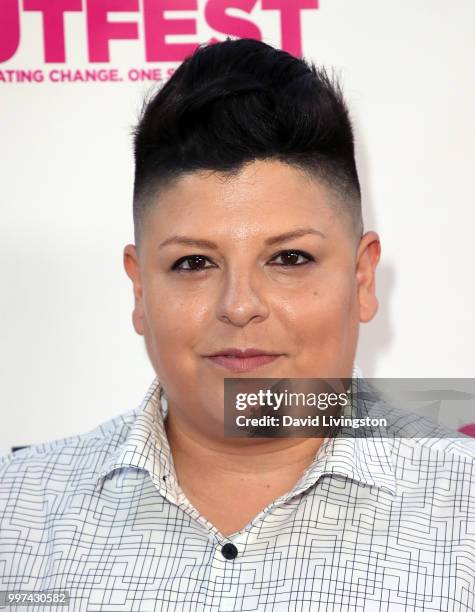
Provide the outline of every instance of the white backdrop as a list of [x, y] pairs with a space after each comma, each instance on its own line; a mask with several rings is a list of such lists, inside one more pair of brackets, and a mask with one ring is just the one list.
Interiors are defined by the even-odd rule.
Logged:
[[[122, 267], [122, 247], [133, 240], [132, 207], [133, 163], [130, 131], [137, 119], [142, 98], [151, 83], [130, 81], [129, 69], [161, 69], [163, 74], [177, 62], [146, 62], [142, 12], [111, 13], [108, 21], [137, 22], [137, 40], [113, 40], [110, 44], [110, 62], [88, 62], [86, 10], [65, 14], [65, 63], [44, 62], [42, 13], [20, 10], [21, 37], [17, 52], [0, 64], [1, 230], [0, 358], [1, 406], [0, 454], [14, 446], [35, 443], [89, 430], [108, 418], [137, 406], [154, 375], [141, 339], [131, 325], [132, 291]], [[406, 3], [377, 0], [322, 0], [318, 8], [301, 10], [303, 55], [338, 70], [356, 126], [357, 160], [362, 185], [365, 228], [377, 230], [382, 240], [382, 258], [376, 280], [381, 309], [372, 323], [362, 325], [357, 362], [365, 375], [391, 377], [471, 377], [475, 374], [473, 348], [475, 343], [473, 267], [475, 260], [473, 175], [475, 168], [475, 3], [471, 0], [413, 0]], [[264, 41], [281, 46], [283, 11], [263, 10], [260, 0], [250, 1], [251, 14], [229, 7], [227, 16], [244, 18], [259, 27]], [[51, 82], [48, 77], [52, 69], [116, 69], [125, 80], [116, 82]], [[167, 44], [222, 38], [204, 19], [205, 1], [183, 15], [196, 23], [197, 35], [168, 35]], [[21, 77], [15, 70], [42, 70], [44, 82], [14, 82]], [[288, 44], [298, 44], [298, 32], [283, 24]], [[15, 0], [3, 0], [1, 11]], [[221, 9], [234, 3], [222, 0]]]

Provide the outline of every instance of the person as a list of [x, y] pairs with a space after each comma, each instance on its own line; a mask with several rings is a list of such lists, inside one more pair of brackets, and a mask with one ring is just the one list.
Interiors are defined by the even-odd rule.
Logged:
[[134, 292], [133, 326], [143, 338], [156, 375], [140, 406], [117, 416], [89, 432], [23, 449], [2, 459], [0, 494], [0, 590], [67, 591], [71, 610], [300, 610], [459, 610], [475, 610], [474, 479], [474, 447], [451, 439], [401, 436], [362, 437], [230, 437], [223, 434], [225, 379], [363, 379], [355, 361], [360, 324], [369, 322], [379, 309], [374, 280], [381, 250], [378, 233], [364, 230], [352, 124], [340, 83], [328, 70], [256, 40], [229, 40], [199, 47], [145, 104], [134, 135], [135, 171], [133, 205], [135, 243], [124, 248], [123, 262]]

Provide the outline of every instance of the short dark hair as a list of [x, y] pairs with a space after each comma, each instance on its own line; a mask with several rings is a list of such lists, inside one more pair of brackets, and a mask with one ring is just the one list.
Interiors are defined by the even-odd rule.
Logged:
[[326, 184], [337, 196], [342, 208], [348, 212], [359, 236], [363, 230], [361, 215], [361, 193], [355, 161], [353, 129], [341, 88], [334, 75], [330, 76], [325, 69], [254, 39], [226, 40], [222, 42], [202, 45], [182, 63], [170, 78], [143, 106], [138, 123], [133, 131], [135, 167], [133, 211], [136, 243], [138, 243], [144, 213], [160, 190], [190, 171], [209, 170], [232, 175], [238, 173], [245, 164], [260, 159], [274, 159], [295, 166]]

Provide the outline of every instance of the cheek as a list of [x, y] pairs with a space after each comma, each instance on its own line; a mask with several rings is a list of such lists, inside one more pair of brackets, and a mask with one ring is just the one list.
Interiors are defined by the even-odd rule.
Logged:
[[346, 275], [334, 274], [324, 282], [317, 283], [305, 290], [291, 296], [285, 303], [281, 303], [281, 309], [288, 322], [287, 329], [296, 331], [297, 339], [303, 346], [311, 343], [318, 349], [317, 338], [320, 342], [320, 348], [325, 342], [342, 341], [357, 320], [357, 311], [356, 294], [353, 281]]
[[165, 388], [170, 391], [182, 388], [187, 380], [194, 380], [195, 365], [192, 353], [192, 349], [199, 335], [198, 331], [200, 326], [196, 313], [185, 300], [170, 300], [166, 301], [150, 299], [145, 303], [145, 318], [146, 322], [144, 336], [147, 352], [154, 369]]
[[157, 283], [154, 287], [144, 293], [144, 316], [146, 323], [148, 340], [150, 344], [160, 348], [160, 353], [174, 352], [185, 346], [193, 346], [194, 342], [198, 340], [200, 332], [208, 315], [208, 304], [197, 296], [183, 293], [175, 294], [168, 288]]
[[354, 356], [358, 333], [358, 324], [354, 293], [349, 283], [342, 280], [337, 282], [335, 278], [333, 283], [323, 286], [310, 288], [305, 297], [295, 301], [291, 314], [293, 322], [287, 327], [294, 330], [293, 345], [297, 347], [293, 364], [293, 375], [301, 377], [324, 376], [333, 377], [348, 376]]

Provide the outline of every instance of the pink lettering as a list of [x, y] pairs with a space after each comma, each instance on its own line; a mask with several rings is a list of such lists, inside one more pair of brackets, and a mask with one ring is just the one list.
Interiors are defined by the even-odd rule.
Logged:
[[0, 19], [0, 62], [8, 61], [16, 52], [20, 41], [20, 34], [19, 13], [18, 0], [3, 0], [1, 9], [2, 19]]
[[[219, 35], [262, 40], [262, 31], [251, 15], [257, 5], [261, 5], [262, 11], [279, 11], [282, 49], [296, 56], [302, 56], [302, 10], [319, 8], [319, 0], [261, 0], [202, 0], [191, 0], [83, 0], [4, 0], [0, 0], [0, 62], [8, 61], [17, 51], [21, 40], [20, 23], [20, 12], [22, 3], [24, 11], [37, 11], [42, 14], [44, 58], [46, 63], [66, 63], [65, 22], [65, 12], [80, 12], [84, 10], [87, 24], [87, 41], [89, 62], [110, 62], [110, 40], [137, 40], [139, 36], [139, 19], [109, 21], [109, 13], [143, 13], [145, 57], [147, 62], [181, 62], [199, 46], [197, 38], [197, 14], [202, 9], [207, 24]], [[176, 35], [188, 36], [187, 42], [171, 42], [168, 37]], [[183, 11], [194, 12], [193, 17], [180, 15]], [[214, 36], [209, 42], [219, 42]]]
[[[225, 14], [228, 8], [238, 9], [249, 14], [256, 4], [256, 0], [208, 0], [205, 10], [205, 17], [208, 25], [218, 32], [228, 35], [235, 36], [241, 38], [253, 38], [258, 40], [262, 39], [261, 32], [258, 26], [248, 20]], [[213, 38], [208, 42], [218, 42], [218, 39]]]
[[109, 22], [107, 18], [109, 12], [133, 11], [135, 12], [139, 11], [138, 0], [87, 0], [87, 22], [89, 62], [110, 62], [109, 47], [109, 41], [113, 39], [138, 39], [138, 27], [137, 23], [127, 22], [117, 22], [113, 23]]
[[468, 424], [463, 426], [458, 429], [459, 432], [464, 434], [468, 436], [475, 437], [475, 423], [471, 423], [473, 424]]
[[318, 9], [319, 5], [318, 0], [262, 0], [262, 10], [280, 10], [281, 38], [281, 48], [297, 57], [302, 57], [302, 41], [301, 28], [300, 11], [306, 9]]
[[23, 7], [25, 11], [39, 11], [43, 13], [44, 53], [44, 58], [46, 63], [59, 62], [65, 62], [64, 12], [69, 11], [73, 11], [78, 12], [82, 10], [82, 0], [24, 0], [24, 5]]
[[143, 0], [146, 60], [150, 62], [161, 61], [177, 62], [182, 60], [196, 49], [199, 43], [167, 43], [166, 34], [181, 35], [196, 35], [196, 19], [165, 19], [164, 11], [197, 11], [197, 0]]

